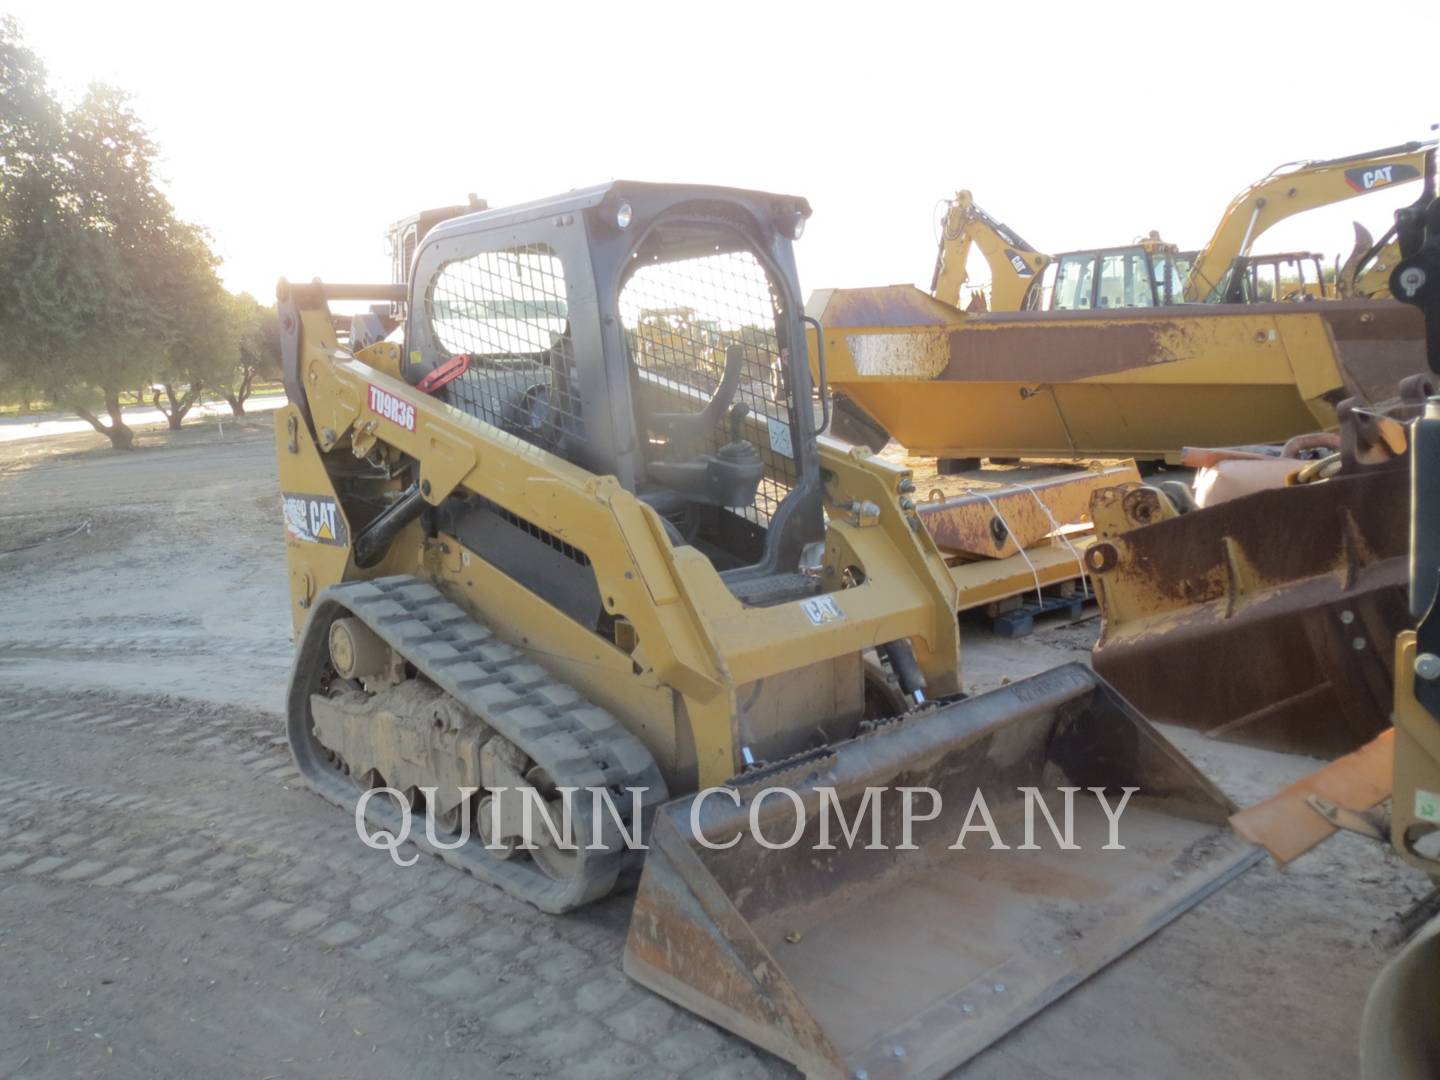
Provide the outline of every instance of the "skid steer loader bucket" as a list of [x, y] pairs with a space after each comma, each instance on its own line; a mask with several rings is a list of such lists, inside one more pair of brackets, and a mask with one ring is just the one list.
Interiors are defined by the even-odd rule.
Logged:
[[[819, 1077], [936, 1077], [955, 1067], [1256, 862], [1262, 854], [1229, 831], [1230, 801], [1091, 670], [1076, 663], [870, 732], [844, 743], [743, 777], [725, 788], [667, 804], [657, 813], [624, 957], [625, 971], [644, 985]], [[1074, 794], [1074, 850], [1063, 850], [1034, 805], [1035, 849], [1025, 850], [1025, 788], [1038, 789], [1063, 833], [1062, 787], [1083, 789]], [[1108, 815], [1090, 788], [1103, 788], [1112, 814], [1127, 787], [1137, 789], [1118, 818], [1118, 850], [1101, 850], [1111, 840]], [[993, 849], [974, 804], [981, 796], [1008, 851]], [[822, 819], [834, 850], [819, 848]], [[870, 815], [863, 818], [866, 789], [875, 789]], [[969, 818], [964, 851], [952, 848]], [[912, 800], [907, 844], [905, 799]]]

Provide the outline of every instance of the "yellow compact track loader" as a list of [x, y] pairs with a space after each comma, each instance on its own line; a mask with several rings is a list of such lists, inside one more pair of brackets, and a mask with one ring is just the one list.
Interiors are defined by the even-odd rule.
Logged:
[[[956, 586], [913, 501], [910, 473], [823, 437], [827, 399], [813, 384], [792, 246], [811, 210], [803, 199], [730, 189], [617, 182], [522, 206], [456, 215], [427, 231], [399, 285], [281, 284], [278, 292], [288, 404], [276, 421], [298, 650], [288, 694], [288, 733], [299, 770], [316, 792], [354, 814], [365, 791], [368, 820], [391, 830], [422, 809], [438, 830], [414, 843], [546, 912], [567, 912], [641, 877], [624, 967], [637, 980], [819, 1076], [935, 1076], [947, 1071], [1253, 863], [1257, 854], [1225, 827], [1231, 804], [1093, 672], [1074, 664], [968, 700], [960, 695]], [[1069, 844], [1026, 844], [1037, 797], [1074, 829]], [[353, 349], [339, 348], [329, 301], [377, 301], [351, 324]], [[686, 312], [656, 332], [654, 312]]]

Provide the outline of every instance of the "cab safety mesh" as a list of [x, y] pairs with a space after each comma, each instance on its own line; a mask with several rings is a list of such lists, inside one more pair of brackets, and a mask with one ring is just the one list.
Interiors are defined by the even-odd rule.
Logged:
[[744, 359], [732, 407], [698, 449], [710, 454], [737, 436], [749, 440], [759, 451], [766, 470], [753, 505], [737, 512], [763, 527], [795, 482], [792, 395], [777, 336], [778, 306], [765, 269], [752, 252], [725, 251], [672, 261], [655, 261], [636, 270], [621, 290], [620, 312], [643, 403], [656, 411], [700, 412], [720, 387], [730, 346], [740, 345]]
[[584, 437], [580, 398], [575, 381], [573, 344], [569, 326], [563, 263], [547, 245], [536, 244], [484, 252], [445, 264], [435, 278], [426, 300], [427, 314], [439, 350], [443, 355], [470, 354], [471, 369], [440, 391], [446, 402], [535, 444], [566, 456], [566, 439]]

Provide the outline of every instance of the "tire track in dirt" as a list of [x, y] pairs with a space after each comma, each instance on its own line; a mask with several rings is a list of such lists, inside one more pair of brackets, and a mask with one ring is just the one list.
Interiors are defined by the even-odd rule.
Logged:
[[13, 825], [0, 850], [0, 881], [26, 879], [66, 889], [100, 891], [131, 903], [172, 905], [296, 948], [320, 950], [369, 971], [382, 970], [392, 989], [414, 994], [428, 1012], [444, 1015], [449, 1038], [472, 1043], [512, 1074], [543, 1073], [589, 1080], [636, 1076], [704, 1076], [706, 1080], [783, 1075], [788, 1069], [628, 981], [617, 964], [630, 902], [623, 896], [563, 919], [546, 916], [426, 856], [404, 869], [359, 842], [348, 819], [300, 788], [276, 715], [168, 698], [137, 698], [106, 694], [11, 694], [0, 697], [0, 726], [44, 724], [164, 749], [180, 760], [196, 754], [254, 780], [256, 799], [241, 799], [203, 787], [157, 791], [59, 783], [17, 775], [13, 761], [0, 770], [0, 815]]
[[[195, 654], [200, 647], [194, 636], [162, 635], [128, 635], [99, 639], [82, 635], [62, 637], [43, 637], [31, 636], [20, 639], [0, 639], [0, 658], [7, 656], [63, 656], [67, 659], [81, 659], [94, 656], [114, 657], [118, 654], [135, 654], [165, 656], [186, 656]], [[228, 639], [214, 652], [228, 656], [239, 654], [248, 657], [274, 661], [283, 666], [290, 659], [291, 651], [287, 641], [276, 644]]]

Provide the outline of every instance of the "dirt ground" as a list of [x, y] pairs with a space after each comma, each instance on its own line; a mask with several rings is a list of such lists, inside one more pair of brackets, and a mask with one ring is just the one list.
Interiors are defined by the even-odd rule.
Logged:
[[[631, 900], [621, 895], [567, 918], [548, 918], [429, 858], [404, 871], [359, 843], [346, 817], [300, 787], [281, 737], [280, 707], [290, 655], [287, 583], [269, 418], [237, 425], [195, 424], [176, 436], [147, 431], [134, 454], [113, 454], [98, 436], [69, 435], [0, 446], [0, 815], [0, 1077], [445, 1077], [504, 1076], [732, 1078], [793, 1075], [788, 1067], [629, 983], [618, 967]], [[1353, 1078], [1360, 1007], [1385, 956], [1388, 921], [1426, 890], [1424, 877], [1359, 840], [1339, 836], [1282, 872], [1262, 864], [1002, 1040], [955, 1074], [966, 1079]], [[1008, 642], [967, 617], [964, 638], [967, 687], [979, 690], [1086, 655], [1099, 627], [1092, 616]], [[1172, 729], [1166, 732], [1240, 804], [1265, 796], [1316, 766], [1311, 761], [1233, 747]]]

